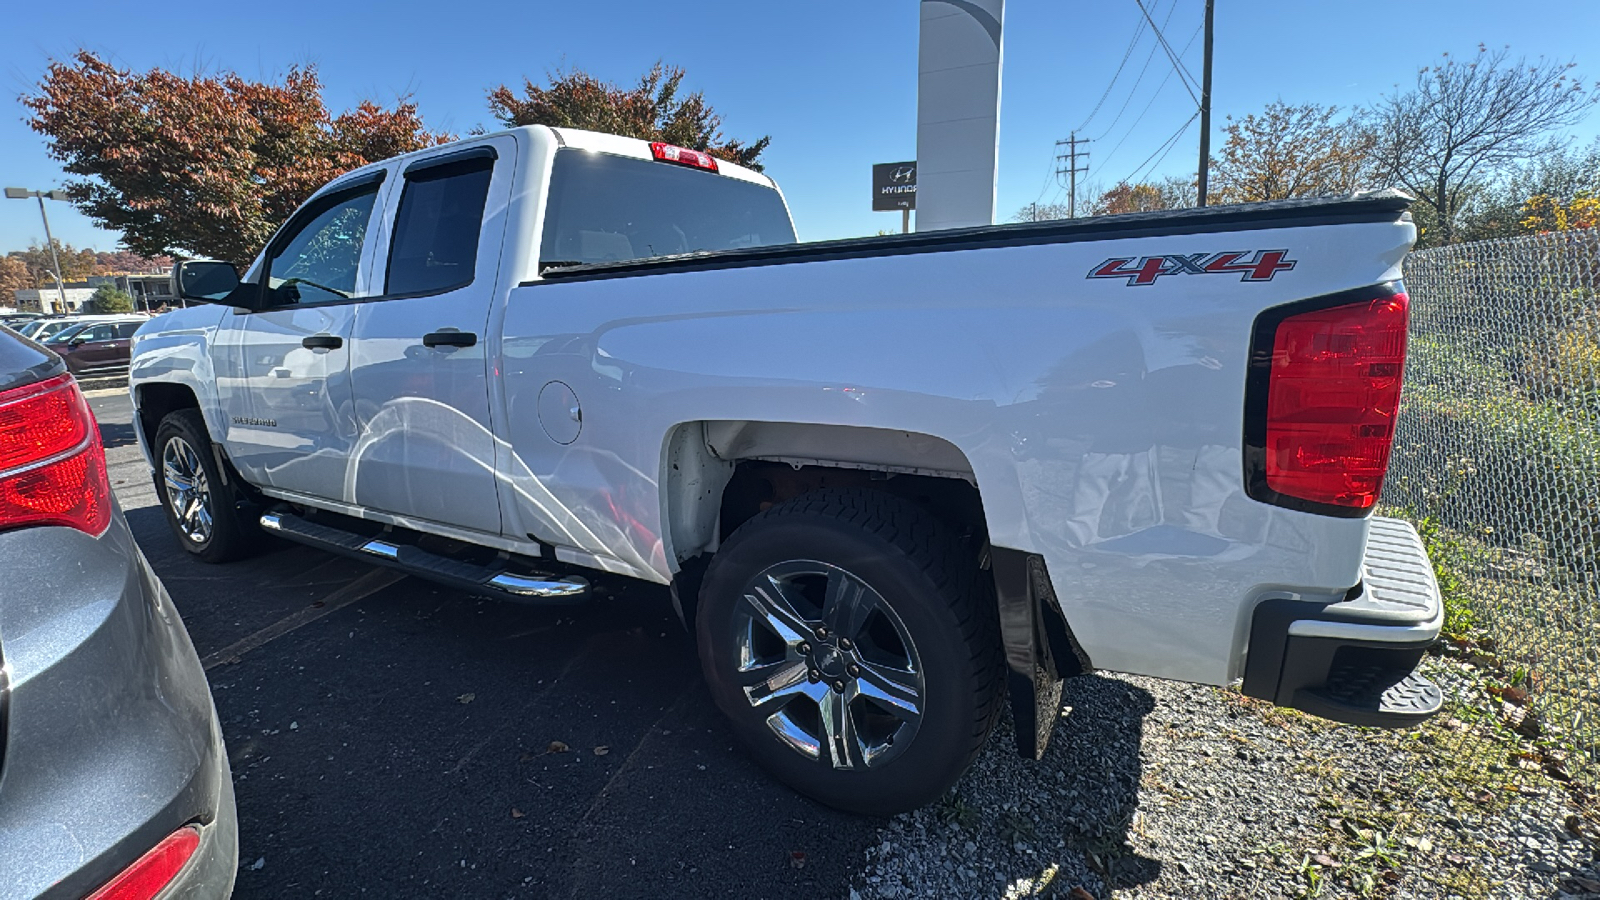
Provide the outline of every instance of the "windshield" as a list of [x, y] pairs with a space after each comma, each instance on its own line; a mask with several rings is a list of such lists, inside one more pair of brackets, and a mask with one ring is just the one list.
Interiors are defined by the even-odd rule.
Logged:
[[45, 338], [63, 330], [79, 324], [75, 322], [67, 322], [57, 321], [55, 322], [47, 322], [41, 325], [31, 336], [34, 340], [43, 342]]
[[63, 343], [69, 340], [87, 327], [87, 324], [77, 323], [71, 323], [62, 326], [53, 333], [49, 333], [39, 342], [47, 344]]
[[780, 194], [770, 187], [674, 164], [564, 148], [554, 158], [541, 254], [541, 267], [616, 261], [695, 252], [795, 243], [795, 233]]

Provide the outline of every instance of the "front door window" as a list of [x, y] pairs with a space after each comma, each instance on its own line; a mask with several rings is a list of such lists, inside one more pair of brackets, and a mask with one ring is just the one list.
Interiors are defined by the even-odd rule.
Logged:
[[377, 194], [377, 184], [334, 194], [320, 204], [324, 208], [308, 210], [308, 215], [277, 241], [274, 251], [267, 261], [268, 306], [273, 307], [344, 300], [357, 296], [357, 279], [366, 230]]

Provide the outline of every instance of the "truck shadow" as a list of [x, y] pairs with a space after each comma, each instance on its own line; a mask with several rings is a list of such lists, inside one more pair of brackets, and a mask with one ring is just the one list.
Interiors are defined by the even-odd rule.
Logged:
[[[739, 896], [794, 897], [873, 895], [862, 865], [901, 877], [894, 858], [869, 856], [869, 848], [909, 828], [923, 843], [921, 858], [975, 869], [968, 887], [981, 894], [998, 872], [1014, 885], [1037, 879], [1053, 865], [1060, 897], [1080, 883], [1098, 897], [1157, 878], [1161, 863], [1133, 854], [1126, 842], [1138, 801], [1142, 724], [1155, 705], [1148, 692], [1119, 679], [1088, 675], [1066, 683], [1063, 714], [1043, 761], [1018, 758], [1004, 719], [971, 771], [945, 802], [887, 821], [845, 815], [811, 802], [767, 777], [735, 744], [703, 685], [692, 642], [675, 620], [663, 587], [600, 575], [597, 601], [582, 607], [541, 608], [486, 601], [407, 578], [261, 645], [209, 672], [235, 775], [241, 830], [239, 897], [294, 895], [311, 883], [342, 896], [377, 889], [401, 896]], [[128, 511], [129, 524], [175, 600], [202, 658], [319, 603], [374, 570], [362, 563], [271, 540], [252, 558], [222, 566], [198, 564], [176, 543], [158, 506]]]
[[1142, 768], [1141, 751], [1144, 721], [1156, 706], [1149, 692], [1117, 678], [1093, 675], [1067, 680], [1062, 697], [1063, 711], [1043, 758], [1036, 762], [1017, 756], [1009, 713], [1004, 714], [986, 748], [956, 788], [935, 806], [900, 817], [876, 852], [872, 873], [888, 884], [901, 871], [939, 865], [972, 891], [992, 892], [996, 871], [1006, 879], [1006, 896], [1068, 896], [1073, 887], [1083, 886], [1095, 898], [1157, 880], [1162, 863], [1135, 853], [1127, 839], [1137, 811]]
[[703, 684], [692, 642], [675, 619], [665, 587], [597, 575], [598, 597], [583, 607], [535, 607], [483, 600], [407, 577], [343, 607], [334, 597], [374, 571], [367, 565], [276, 540], [248, 559], [215, 567], [194, 561], [171, 534], [159, 506], [129, 511], [130, 526], [175, 601], [202, 658], [317, 609], [334, 609], [207, 671], [232, 764], [240, 823], [238, 898], [378, 894], [409, 897], [840, 897], [882, 822], [825, 809], [771, 780], [739, 750]]
[[107, 450], [130, 445], [135, 442], [136, 436], [132, 425], [125, 423], [100, 423], [100, 432], [103, 445]]
[[1045, 781], [1054, 778], [1066, 797], [1082, 802], [1064, 804], [1068, 815], [1067, 832], [1086, 853], [1086, 862], [1101, 878], [1107, 889], [1122, 889], [1154, 881], [1161, 872], [1161, 862], [1137, 855], [1128, 845], [1128, 834], [1137, 811], [1142, 771], [1142, 741], [1145, 718], [1156, 708], [1153, 696], [1143, 689], [1116, 678], [1088, 676], [1069, 680], [1064, 687], [1063, 704], [1068, 708], [1034, 777]]

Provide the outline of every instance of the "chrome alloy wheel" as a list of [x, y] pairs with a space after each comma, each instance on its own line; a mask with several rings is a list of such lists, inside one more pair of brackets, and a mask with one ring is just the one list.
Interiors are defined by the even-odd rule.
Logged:
[[878, 592], [852, 573], [831, 564], [813, 561], [785, 561], [762, 570], [746, 588], [734, 618], [737, 679], [750, 705], [763, 715], [774, 734], [788, 746], [810, 759], [830, 762], [835, 769], [857, 769], [886, 763], [910, 744], [920, 725], [924, 706], [925, 682], [917, 652], [903, 623]]
[[167, 501], [179, 528], [187, 538], [197, 544], [203, 544], [210, 540], [213, 532], [212, 500], [208, 481], [199, 455], [183, 437], [173, 436], [165, 444], [162, 455], [163, 479]]

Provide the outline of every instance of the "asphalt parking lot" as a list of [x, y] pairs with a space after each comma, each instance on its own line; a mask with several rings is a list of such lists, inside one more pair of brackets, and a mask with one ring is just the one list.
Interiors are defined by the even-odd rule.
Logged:
[[168, 529], [136, 443], [126, 393], [94, 390], [90, 402], [100, 422], [114, 487], [138, 542], [173, 596], [206, 666], [228, 746], [237, 792], [241, 864], [235, 897], [380, 896], [417, 897], [842, 897], [879, 823], [832, 812], [772, 782], [735, 748], [702, 683], [691, 643], [672, 613], [665, 589], [621, 578], [597, 578], [597, 600], [586, 606], [541, 609], [487, 601], [303, 547], [264, 540], [260, 555], [226, 566], [208, 566], [188, 558]]

